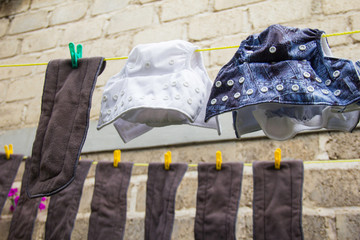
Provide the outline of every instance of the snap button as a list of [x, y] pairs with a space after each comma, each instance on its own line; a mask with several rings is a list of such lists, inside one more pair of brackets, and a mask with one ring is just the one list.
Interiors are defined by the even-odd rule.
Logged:
[[188, 104], [192, 104], [192, 99], [190, 98], [187, 100]]
[[307, 89], [309, 92], [314, 92], [314, 87], [310, 86], [308, 86]]
[[275, 46], [271, 46], [269, 49], [270, 54], [271, 53], [275, 53], [277, 49], [276, 48]]
[[171, 84], [171, 86], [174, 86], [172, 87], [176, 86], [177, 82], [176, 81], [172, 81]]
[[335, 96], [339, 96], [341, 94], [341, 90], [336, 90], [334, 93]]
[[169, 64], [172, 65], [174, 64], [174, 60], [173, 59], [169, 61]]
[[124, 102], [121, 102], [121, 107], [125, 106], [124, 105]]
[[145, 64], [145, 68], [149, 69], [151, 65], [150, 62], [146, 62]]
[[239, 83], [242, 84], [245, 80], [245, 78], [244, 77], [240, 77], [239, 79]]
[[222, 101], [224, 102], [228, 100], [228, 95], [227, 97], [226, 95], [222, 97]]
[[249, 89], [246, 91], [247, 95], [249, 95], [253, 94], [253, 89]]
[[264, 93], [268, 91], [268, 88], [265, 86], [261, 88], [260, 91]]
[[315, 78], [315, 79], [318, 83], [322, 83], [322, 80], [318, 77]]
[[129, 103], [130, 102], [132, 101], [132, 97], [130, 96], [128, 99]]
[[113, 98], [114, 101], [117, 101], [118, 97], [118, 95], [114, 95]]
[[306, 45], [300, 45], [299, 48], [299, 50], [304, 51], [306, 50]]
[[216, 87], [220, 87], [222, 85], [221, 81], [217, 81], [215, 84]]
[[321, 89], [322, 93], [326, 94], [325, 95], [329, 94], [329, 91], [325, 89]]
[[293, 85], [292, 86], [292, 90], [295, 92], [299, 90], [299, 86], [295, 84]]
[[305, 78], [309, 78], [311, 76], [309, 72], [304, 72], [303, 75]]
[[236, 99], [240, 97], [242, 95], [238, 92], [237, 91], [234, 95], [234, 99], [235, 97]]
[[164, 96], [163, 100], [169, 100], [169, 97], [168, 96]]
[[186, 88], [187, 86], [188, 88], [189, 84], [188, 82], [184, 82], [183, 84]]
[[111, 113], [111, 109], [108, 109], [107, 112], [108, 115], [112, 114]]
[[166, 89], [168, 89], [168, 85], [166, 83], [163, 87], [164, 91]]
[[178, 100], [180, 99], [180, 95], [179, 94], [175, 96], [175, 99]]
[[325, 81], [325, 85], [328, 86], [331, 84], [331, 80], [329, 79]]
[[279, 84], [276, 86], [276, 88], [278, 91], [282, 91], [284, 89], [283, 85]]
[[217, 101], [215, 98], [211, 100], [211, 104], [214, 105]]
[[103, 97], [103, 102], [106, 102], [108, 98], [105, 94]]
[[120, 96], [122, 96], [126, 93], [124, 91], [121, 91]]
[[233, 86], [234, 85], [234, 81], [232, 80], [228, 80], [227, 83], [228, 86]]
[[333, 72], [333, 77], [337, 78], [338, 76], [339, 78], [340, 73], [340, 72], [341, 71], [337, 70]]
[[118, 108], [116, 104], [114, 108], [115, 110], [116, 112]]
[[196, 88], [195, 91], [196, 93], [200, 93], [200, 89], [198, 88]]

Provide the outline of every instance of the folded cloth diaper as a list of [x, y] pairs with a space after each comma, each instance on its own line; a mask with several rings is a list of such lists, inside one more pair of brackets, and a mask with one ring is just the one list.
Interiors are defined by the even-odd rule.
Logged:
[[72, 68], [71, 60], [56, 60], [50, 61], [47, 67], [43, 92], [40, 118], [30, 159], [31, 165], [27, 185], [27, 192], [30, 197], [48, 196], [57, 193], [69, 185], [74, 179], [78, 162], [83, 144], [84, 144], [88, 129], [92, 95], [96, 82], [97, 76], [101, 74], [105, 67], [105, 63], [101, 57], [79, 59], [78, 64], [78, 68]]
[[302, 29], [287, 27], [279, 25], [272, 25], [261, 33], [252, 35], [242, 42], [233, 59], [221, 69], [215, 81], [208, 101], [205, 120], [227, 111], [233, 111], [234, 127], [238, 137], [244, 134], [262, 129], [272, 139], [283, 140], [293, 137], [296, 133], [306, 130], [313, 130], [323, 128], [333, 130], [351, 131], [358, 124], [360, 107], [358, 103], [360, 98], [359, 62], [355, 63], [349, 60], [332, 57], [326, 38], [322, 37], [324, 32], [316, 29]]
[[213, 119], [206, 123], [204, 122], [205, 112], [205, 105], [208, 98], [212, 84], [205, 69], [200, 52], [196, 52], [197, 47], [188, 42], [179, 40], [172, 41], [138, 45], [131, 51], [127, 63], [121, 72], [110, 78], [105, 87], [102, 100], [101, 111], [98, 124], [98, 130], [110, 123], [115, 122], [115, 127], [125, 143], [141, 135], [155, 127], [159, 127], [177, 124], [188, 124], [203, 127], [217, 129], [220, 135], [220, 131], [217, 119]]

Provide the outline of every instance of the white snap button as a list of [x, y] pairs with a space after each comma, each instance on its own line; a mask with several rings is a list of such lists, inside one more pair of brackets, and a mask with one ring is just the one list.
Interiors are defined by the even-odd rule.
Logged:
[[177, 82], [176, 81], [172, 81], [171, 84], [171, 86], [174, 86], [172, 87], [176, 86]]
[[322, 93], [326, 94], [325, 95], [329, 94], [329, 91], [325, 89], [321, 89]]
[[172, 65], [174, 64], [174, 60], [173, 59], [169, 61], [169, 64]]
[[306, 45], [300, 45], [299, 48], [299, 50], [304, 51], [306, 50]]
[[331, 84], [331, 80], [329, 79], [325, 81], [325, 85], [328, 86]]
[[168, 89], [168, 85], [166, 83], [163, 87], [164, 91], [166, 89]]
[[276, 88], [278, 91], [282, 91], [284, 89], [283, 85], [279, 84], [276, 86]]
[[116, 104], [114, 108], [115, 110], [115, 112], [118, 108], [118, 107]]
[[169, 100], [169, 97], [168, 96], [164, 96], [163, 100]]
[[271, 46], [269, 49], [270, 54], [271, 53], [275, 53], [277, 49], [276, 48], [275, 46]]
[[113, 98], [114, 101], [117, 101], [118, 97], [118, 95], [114, 95]]
[[217, 101], [215, 98], [211, 100], [211, 104], [214, 105]]
[[145, 68], [149, 69], [151, 65], [150, 62], [146, 62], [145, 64]]
[[299, 90], [299, 86], [297, 84], [293, 84], [295, 85], [292, 85], [292, 90], [295, 92]]
[[335, 96], [339, 96], [341, 94], [341, 90], [336, 90], [334, 93]]
[[239, 83], [242, 84], [245, 80], [245, 78], [244, 77], [240, 77], [239, 79]]
[[200, 93], [200, 89], [198, 88], [196, 88], [195, 91], [196, 93]]
[[190, 98], [187, 100], [188, 104], [192, 104], [192, 99]]
[[268, 88], [265, 86], [261, 88], [260, 91], [264, 93], [268, 91]]
[[247, 95], [249, 95], [253, 94], [253, 89], [249, 89], [246, 91]]
[[220, 87], [222, 85], [221, 81], [217, 81], [215, 84], [216, 87]]
[[130, 102], [132, 101], [132, 97], [130, 96], [128, 99], [129, 103]]
[[304, 72], [303, 75], [305, 78], [309, 78], [311, 76], [309, 72]]
[[226, 95], [222, 97], [222, 101], [224, 102], [228, 100], [228, 95], [227, 97]]
[[106, 102], [107, 100], [108, 99], [106, 95], [103, 96], [103, 101]]
[[121, 107], [125, 106], [124, 105], [124, 102], [121, 102]]
[[235, 97], [236, 99], [240, 97], [242, 95], [238, 92], [237, 91], [234, 95], [234, 99]]
[[310, 86], [308, 86], [307, 89], [309, 92], [314, 92], [314, 87]]
[[180, 99], [180, 95], [179, 94], [175, 96], [175, 99], [178, 100]]
[[333, 77], [336, 77], [334, 78], [339, 77], [340, 73], [340, 72], [341, 71], [337, 70], [333, 72]]
[[318, 83], [322, 83], [322, 81], [319, 77], [315, 77], [315, 79]]
[[121, 91], [120, 95], [122, 96], [126, 93], [124, 91]]
[[187, 86], [188, 88], [189, 84], [188, 82], [184, 82], [183, 84], [186, 88]]
[[228, 80], [227, 83], [228, 86], [233, 86], [234, 85], [234, 81], [232, 80]]
[[107, 111], [108, 116], [109, 115], [111, 114], [111, 110], [109, 108]]

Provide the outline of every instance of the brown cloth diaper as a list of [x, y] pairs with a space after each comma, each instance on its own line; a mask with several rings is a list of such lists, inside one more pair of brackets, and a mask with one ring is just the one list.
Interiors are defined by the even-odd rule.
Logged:
[[8, 194], [11, 188], [13, 182], [15, 178], [23, 158], [23, 155], [13, 155], [15, 154], [10, 155], [10, 159], [6, 159], [6, 155], [2, 153], [0, 153], [0, 212], [1, 214], [4, 205], [8, 197]]
[[50, 61], [47, 67], [43, 92], [40, 118], [33, 146], [31, 160], [31, 166], [27, 186], [27, 192], [30, 198], [52, 195], [67, 187], [74, 179], [80, 153], [86, 137], [89, 124], [89, 119], [91, 104], [91, 99], [97, 78], [105, 68], [105, 64], [101, 57], [79, 59], [78, 68], [72, 68], [71, 60], [56, 60]]
[[70, 239], [73, 228], [81, 199], [84, 182], [88, 174], [92, 162], [83, 160], [79, 162], [79, 163], [76, 175], [74, 180], [67, 188], [51, 197], [50, 200], [45, 228], [45, 239], [47, 240]]
[[289, 161], [281, 161], [280, 169], [275, 169], [273, 162], [253, 162], [254, 193], [253, 202], [253, 238], [256, 240], [275, 240], [284, 239], [303, 240], [302, 221], [302, 197], [303, 175], [303, 162], [298, 160], [293, 160]]
[[198, 182], [197, 199], [194, 233], [196, 240], [232, 240], [236, 239], [235, 233], [238, 208], [241, 192], [243, 169], [243, 163], [238, 163], [223, 163], [221, 166], [221, 170], [216, 170], [216, 164], [210, 163], [199, 163], [198, 168]]
[[91, 212], [89, 224], [88, 240], [100, 240], [105, 239], [109, 240], [114, 239], [122, 240], [124, 236], [126, 220], [127, 202], [127, 193], [130, 181], [132, 171], [133, 163], [124, 162], [118, 164], [118, 167], [114, 167], [112, 162], [99, 162], [96, 169], [95, 182], [95, 186], [91, 206]]
[[146, 196], [146, 205], [145, 228], [145, 240], [170, 240], [172, 232], [175, 214], [175, 203], [176, 191], [187, 169], [187, 164], [181, 163], [172, 163], [169, 170], [165, 170], [163, 163], [149, 163]]
[[40, 202], [42, 198], [38, 198], [30, 199], [26, 192], [26, 187], [27, 176], [29, 172], [30, 168], [30, 162], [28, 158], [25, 163], [25, 170], [23, 175], [21, 188], [18, 203], [13, 214], [8, 237], [8, 240], [31, 240]]

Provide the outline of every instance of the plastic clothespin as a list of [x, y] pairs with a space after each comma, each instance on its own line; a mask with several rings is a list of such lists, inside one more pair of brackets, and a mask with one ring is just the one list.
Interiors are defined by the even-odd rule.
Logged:
[[78, 59], [82, 58], [82, 54], [83, 46], [80, 44], [78, 44], [75, 52], [75, 45], [72, 41], [71, 43], [70, 41], [69, 46], [70, 53], [72, 65], [73, 68], [77, 68], [78, 66]]
[[10, 155], [13, 154], [13, 145], [11, 144], [8, 145], [10, 146], [6, 145], [4, 147], [5, 151], [6, 159], [10, 159]]
[[275, 169], [280, 169], [281, 155], [281, 149], [279, 148], [278, 147], [275, 151], [274, 155], [275, 159]]
[[169, 150], [166, 154], [165, 152], [164, 158], [165, 156], [165, 162], [164, 164], [165, 170], [169, 170], [170, 169], [171, 159], [171, 153]]
[[118, 166], [118, 164], [121, 160], [121, 151], [119, 150], [115, 150], [113, 154], [114, 154], [114, 161], [113, 166], [117, 168]]
[[222, 156], [221, 151], [217, 151], [216, 154], [216, 170], [221, 170], [222, 158]]

